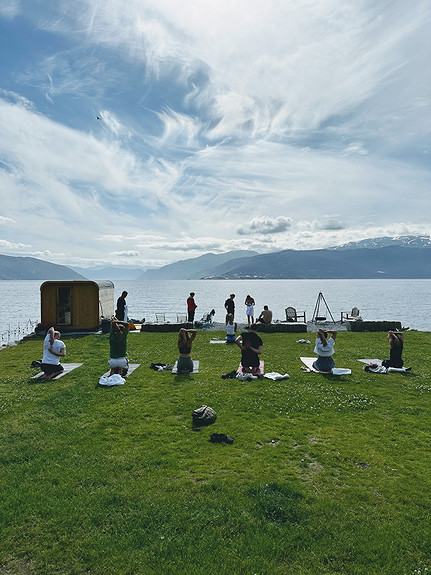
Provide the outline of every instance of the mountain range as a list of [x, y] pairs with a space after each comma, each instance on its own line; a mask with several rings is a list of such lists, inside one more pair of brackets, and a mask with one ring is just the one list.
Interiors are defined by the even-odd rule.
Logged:
[[239, 250], [237, 251], [232, 251], [220, 254], [209, 253], [195, 258], [183, 260], [169, 264], [158, 269], [146, 270], [138, 279], [144, 280], [159, 279], [199, 279], [208, 276], [223, 274], [226, 267], [230, 267], [231, 262], [236, 262], [237, 265], [244, 263], [251, 257], [259, 255], [256, 251]]
[[150, 269], [142, 272], [142, 268], [131, 266], [99, 266], [91, 268], [72, 268], [29, 257], [17, 257], [0, 255], [0, 280], [45, 279], [71, 280], [76, 279], [137, 279], [141, 280], [170, 279], [290, 279], [318, 279], [415, 278], [422, 279], [431, 278], [431, 237], [427, 235], [421, 236], [401, 236], [374, 238], [318, 250], [287, 250], [265, 254], [244, 250], [233, 251], [221, 254], [208, 253], [198, 257], [178, 261], [157, 269]]
[[85, 279], [82, 275], [66, 266], [56, 264], [30, 257], [19, 257], [3, 255], [0, 254], [0, 280], [74, 280]]
[[285, 250], [278, 252], [258, 255], [254, 252], [230, 252], [218, 255], [210, 254], [170, 264], [159, 269], [148, 270], [139, 279], [289, 279], [383, 278], [431, 278], [431, 236], [398, 236], [375, 238], [319, 250]]

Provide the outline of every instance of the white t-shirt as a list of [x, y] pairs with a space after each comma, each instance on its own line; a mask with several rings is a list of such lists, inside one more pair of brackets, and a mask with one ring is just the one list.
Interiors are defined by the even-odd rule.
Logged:
[[60, 357], [50, 352], [48, 348], [52, 347], [53, 352], [60, 353], [61, 349], [65, 348], [65, 344], [61, 340], [55, 339], [51, 347], [50, 342], [50, 333], [47, 334], [44, 341], [43, 356], [42, 363], [54, 365], [58, 365], [60, 362]]
[[317, 336], [314, 352], [320, 356], [327, 357], [328, 357], [334, 354], [334, 345], [335, 343], [333, 338], [331, 336], [330, 338], [326, 340], [327, 344], [328, 345], [324, 346], [322, 341], [319, 336], [318, 338]]
[[226, 324], [226, 331], [227, 335], [235, 335], [235, 323], [231, 324], [227, 323], [229, 324]]

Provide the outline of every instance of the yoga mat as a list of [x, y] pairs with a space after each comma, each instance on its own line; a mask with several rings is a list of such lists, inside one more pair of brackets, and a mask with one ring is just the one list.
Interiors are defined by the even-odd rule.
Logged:
[[317, 357], [300, 357], [300, 359], [309, 370], [313, 372], [325, 374], [330, 374], [339, 376], [340, 375], [351, 375], [351, 370], [347, 368], [333, 368], [331, 372], [326, 372], [317, 370], [313, 366], [314, 361], [316, 361]]
[[[253, 372], [253, 375], [263, 375], [264, 373], [264, 361], [260, 359], [259, 368], [256, 372]], [[243, 367], [240, 362], [237, 372], [246, 375], [251, 373], [249, 372], [245, 372], [243, 369]]]
[[[199, 371], [199, 360], [193, 360], [193, 371], [188, 373], [198, 373]], [[172, 370], [173, 375], [174, 374], [178, 374], [177, 365], [178, 362], [176, 361]], [[179, 374], [182, 375], [184, 374]]]
[[[128, 372], [126, 376], [127, 377], [141, 365], [139, 364], [129, 364], [128, 368]], [[108, 377], [110, 373], [110, 370], [109, 370], [103, 374], [102, 377]]]
[[[61, 364], [65, 370], [58, 375], [55, 377], [49, 379], [51, 380], [58, 379], [80, 366], [84, 364], [82, 363], [63, 363]], [[43, 372], [41, 372], [31, 378], [35, 379], [40, 378], [41, 378], [43, 374]]]

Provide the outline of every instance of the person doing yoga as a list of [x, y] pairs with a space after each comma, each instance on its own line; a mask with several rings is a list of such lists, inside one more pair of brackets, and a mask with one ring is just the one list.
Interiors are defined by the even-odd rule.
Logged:
[[337, 331], [328, 331], [321, 329], [319, 329], [316, 336], [316, 340], [314, 352], [319, 356], [313, 363], [313, 368], [317, 369], [318, 371], [331, 373], [333, 368], [336, 366], [333, 358], [335, 340], [337, 335]]
[[178, 335], [178, 342], [179, 356], [177, 365], [178, 373], [183, 374], [191, 373], [193, 370], [193, 361], [191, 357], [191, 352], [192, 344], [196, 336], [197, 332], [195, 329], [190, 329], [180, 328]]
[[387, 335], [390, 347], [390, 356], [388, 360], [382, 361], [382, 365], [387, 368], [390, 367], [400, 368], [403, 367], [402, 351], [403, 351], [403, 332], [394, 331], [390, 330]]
[[260, 355], [263, 349], [263, 344], [262, 340], [257, 333], [257, 324], [251, 324], [249, 332], [244, 332], [236, 338], [235, 342], [241, 350], [241, 363], [244, 373], [256, 374], [259, 370], [260, 362]]

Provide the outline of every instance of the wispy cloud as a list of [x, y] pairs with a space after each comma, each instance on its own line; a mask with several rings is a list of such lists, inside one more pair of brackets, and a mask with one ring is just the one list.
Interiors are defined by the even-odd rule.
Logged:
[[31, 248], [31, 245], [20, 243], [14, 243], [7, 240], [0, 239], [0, 248], [8, 250], [26, 250]]
[[8, 217], [2, 216], [0, 216], [0, 225], [3, 224], [13, 224], [17, 222], [13, 219]]
[[61, 261], [133, 259], [136, 263], [170, 261], [183, 254], [234, 249], [274, 250], [288, 248], [322, 247], [391, 229], [427, 230], [431, 183], [429, 156], [431, 95], [426, 73], [430, 55], [429, 32], [431, 5], [425, 0], [406, 6], [402, 0], [372, 4], [334, 0], [295, 2], [244, 0], [197, 5], [195, 1], [130, 0], [125, 4], [117, 0], [60, 0], [52, 4], [5, 1], [0, 8], [0, 26], [12, 27], [10, 37], [19, 39], [25, 20], [29, 43], [15, 42], [8, 54], [0, 54], [5, 90], [0, 90], [0, 185], [3, 217], [20, 223], [0, 221], [8, 252], [33, 250]]
[[20, 12], [20, 0], [2, 0], [2, 3], [0, 5], [0, 17], [8, 19], [12, 19], [16, 17]]

